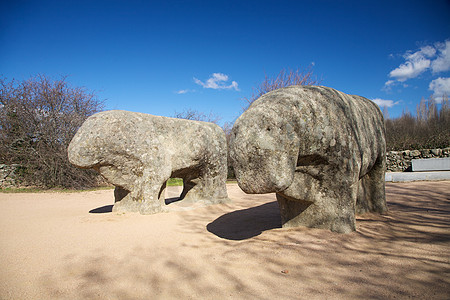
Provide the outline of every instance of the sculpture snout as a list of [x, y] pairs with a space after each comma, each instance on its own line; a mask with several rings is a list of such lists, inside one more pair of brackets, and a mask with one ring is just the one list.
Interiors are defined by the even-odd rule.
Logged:
[[246, 193], [251, 194], [260, 194], [267, 193], [280, 192], [288, 188], [292, 184], [293, 178], [290, 174], [282, 172], [276, 172], [274, 169], [270, 174], [270, 176], [264, 176], [264, 173], [240, 170], [236, 170], [236, 176], [238, 183], [239, 187]]
[[99, 164], [99, 160], [91, 153], [88, 151], [86, 147], [80, 146], [82, 145], [81, 143], [77, 144], [77, 143], [72, 142], [69, 144], [68, 151], [68, 156], [69, 162], [76, 166], [80, 168], [91, 168]]

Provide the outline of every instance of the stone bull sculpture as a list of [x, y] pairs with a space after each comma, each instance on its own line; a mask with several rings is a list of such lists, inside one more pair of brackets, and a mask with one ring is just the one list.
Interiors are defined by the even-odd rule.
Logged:
[[360, 96], [348, 95], [330, 88], [315, 86], [291, 86], [267, 93], [255, 101], [237, 120], [233, 126], [230, 143], [230, 156], [239, 186], [247, 193], [268, 193], [275, 192], [280, 209], [283, 227], [303, 226], [329, 229], [336, 232], [347, 233], [355, 230], [355, 213], [372, 212], [382, 213], [386, 211], [384, 171], [385, 173], [385, 134], [383, 117], [377, 105], [371, 101]]
[[164, 193], [167, 179], [174, 177], [183, 178], [184, 187], [180, 197], [181, 201], [190, 202], [201, 201], [207, 204], [221, 203], [228, 200], [226, 188], [227, 164], [226, 139], [223, 130], [218, 126], [211, 123], [155, 116], [147, 114], [123, 111], [105, 111], [91, 116], [85, 121], [72, 140], [68, 148], [68, 156], [71, 163], [81, 168], [92, 168], [98, 171], [107, 181], [116, 186], [114, 211], [137, 211], [143, 214], [151, 214], [169, 210], [166, 206]]

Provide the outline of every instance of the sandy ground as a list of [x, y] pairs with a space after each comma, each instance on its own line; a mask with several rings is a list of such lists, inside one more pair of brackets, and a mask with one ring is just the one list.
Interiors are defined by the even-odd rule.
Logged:
[[[435, 299], [450, 299], [450, 181], [437, 182], [387, 183], [389, 213], [383, 216], [367, 215], [358, 217], [356, 232], [345, 235], [324, 230], [303, 228], [291, 229], [280, 229], [279, 211], [273, 195], [246, 195], [235, 185], [228, 185], [229, 195], [233, 203], [145, 216], [133, 213], [120, 214], [112, 212], [113, 190], [75, 193], [0, 194], [0, 299], [173, 299], [361, 299], [366, 298], [389, 299], [400, 298]], [[168, 197], [173, 197], [179, 192], [176, 187], [170, 189]]]

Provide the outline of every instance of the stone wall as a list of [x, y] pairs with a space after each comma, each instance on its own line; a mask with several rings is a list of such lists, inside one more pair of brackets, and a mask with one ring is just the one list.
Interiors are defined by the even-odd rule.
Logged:
[[411, 159], [432, 158], [439, 158], [450, 157], [450, 146], [449, 148], [439, 149], [431, 149], [413, 150], [395, 151], [391, 151], [387, 152], [387, 161], [386, 159], [387, 167], [387, 172], [396, 172], [411, 171]]

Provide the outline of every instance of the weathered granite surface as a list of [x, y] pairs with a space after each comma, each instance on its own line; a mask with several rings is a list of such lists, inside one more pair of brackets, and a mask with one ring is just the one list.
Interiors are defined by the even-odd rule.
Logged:
[[116, 202], [113, 209], [117, 211], [138, 211], [142, 214], [149, 214], [167, 211], [164, 193], [167, 179], [175, 177], [183, 178], [184, 188], [180, 198], [185, 202], [191, 202], [202, 201], [207, 204], [221, 203], [228, 200], [226, 188], [227, 162], [227, 149], [225, 135], [220, 127], [211, 123], [155, 116], [147, 114], [116, 110], [101, 112], [89, 117], [75, 135], [68, 148], [68, 156], [71, 163], [82, 168], [95, 168], [107, 181], [116, 186], [115, 193]]
[[376, 104], [369, 100], [359, 96], [348, 95], [330, 88], [317, 86], [291, 86], [267, 93], [254, 102], [235, 122], [230, 139], [230, 157], [239, 186], [247, 193], [265, 193], [276, 192], [280, 208], [283, 227], [305, 226], [329, 229], [333, 231], [347, 233], [355, 230], [355, 213], [372, 212], [384, 213], [386, 210], [384, 173], [386, 160], [385, 153], [385, 132], [382, 114]]

